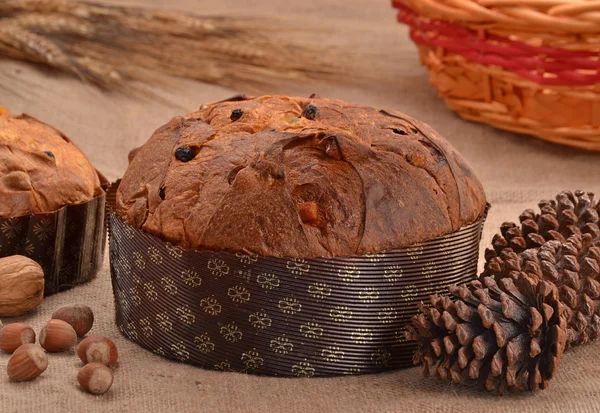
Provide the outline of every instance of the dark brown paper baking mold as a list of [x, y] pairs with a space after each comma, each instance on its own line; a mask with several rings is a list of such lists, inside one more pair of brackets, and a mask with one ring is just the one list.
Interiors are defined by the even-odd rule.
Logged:
[[[413, 344], [404, 340], [404, 327], [416, 312], [418, 303], [434, 293], [444, 293], [449, 285], [470, 281], [476, 276], [480, 238], [485, 217], [455, 233], [409, 248], [361, 257], [330, 259], [285, 259], [224, 252], [182, 250], [127, 224], [114, 214], [109, 212], [110, 238], [110, 262], [118, 326], [125, 336], [143, 347], [168, 358], [206, 368], [266, 375], [308, 377], [374, 373], [412, 366]], [[113, 205], [117, 184], [108, 190], [109, 207]]]
[[[106, 195], [103, 194], [83, 204], [66, 206], [54, 212], [7, 218], [0, 218], [0, 257], [15, 255], [24, 255], [38, 262], [44, 270], [45, 282], [45, 295], [50, 295], [88, 281], [92, 279], [102, 264], [106, 238], [105, 212], [106, 208]], [[107, 181], [99, 173], [104, 189], [107, 189]]]

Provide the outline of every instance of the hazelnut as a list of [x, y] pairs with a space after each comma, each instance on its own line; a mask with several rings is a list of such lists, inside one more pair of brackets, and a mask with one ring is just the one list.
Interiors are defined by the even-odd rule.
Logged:
[[13, 323], [7, 325], [0, 330], [0, 350], [11, 353], [24, 344], [35, 343], [36, 335], [33, 329], [29, 325], [22, 323]]
[[21, 346], [13, 353], [8, 362], [7, 371], [9, 378], [14, 381], [25, 381], [35, 379], [45, 371], [48, 365], [48, 361], [45, 351], [38, 345], [29, 343]]
[[86, 305], [74, 305], [70, 306], [64, 306], [57, 309], [50, 318], [64, 321], [71, 325], [75, 331], [78, 337], [82, 337], [89, 332], [93, 325], [94, 319], [94, 315], [92, 309]]
[[59, 352], [68, 350], [77, 343], [77, 334], [71, 325], [64, 321], [56, 319], [52, 319], [41, 329], [39, 336], [39, 342], [42, 347], [48, 351], [53, 352]]
[[116, 364], [118, 357], [118, 351], [113, 341], [105, 337], [96, 336], [92, 336], [85, 339], [78, 345], [77, 352], [78, 356], [84, 364], [93, 363], [99, 363], [110, 367]]
[[112, 385], [113, 381], [113, 375], [111, 370], [103, 364], [95, 363], [90, 363], [81, 368], [77, 376], [79, 384], [88, 392], [95, 395], [98, 395], [106, 393]]

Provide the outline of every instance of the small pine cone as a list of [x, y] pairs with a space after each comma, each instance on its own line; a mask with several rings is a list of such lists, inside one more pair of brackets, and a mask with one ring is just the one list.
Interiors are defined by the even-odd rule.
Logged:
[[565, 242], [549, 241], [539, 248], [529, 249], [519, 254], [508, 248], [502, 251], [499, 256], [490, 260], [487, 270], [486, 275], [494, 278], [498, 282], [505, 277], [513, 279], [523, 273], [530, 277], [550, 282], [557, 287], [560, 299], [566, 308], [568, 345], [578, 345], [597, 339], [600, 335], [600, 238], [593, 239], [591, 234], [576, 234], [568, 238]]
[[554, 376], [565, 348], [566, 332], [565, 310], [558, 298], [558, 291], [552, 284], [543, 280], [527, 277], [523, 272], [514, 278], [504, 278], [497, 284], [492, 277], [472, 282], [466, 286], [450, 287], [450, 293], [454, 298], [435, 296], [430, 297], [431, 306], [421, 305], [422, 313], [413, 317], [412, 324], [407, 327], [406, 338], [419, 343], [414, 358], [415, 364], [422, 364], [426, 375], [433, 369], [435, 378], [448, 382], [461, 383], [476, 379], [481, 388], [501, 394], [508, 390], [519, 391], [546, 388], [550, 379]]
[[594, 237], [600, 237], [600, 202], [594, 202], [594, 194], [581, 191], [572, 192], [564, 191], [556, 196], [556, 200], [548, 201], [543, 200], [539, 203], [540, 213], [536, 213], [531, 209], [524, 211], [519, 217], [520, 225], [508, 222], [501, 225], [501, 232], [493, 237], [491, 249], [486, 250], [485, 257], [486, 261], [484, 275], [489, 275], [490, 262], [495, 258], [501, 255], [504, 250], [509, 248], [514, 252], [519, 253], [530, 248], [537, 248], [552, 240], [563, 242], [572, 235], [590, 234]]

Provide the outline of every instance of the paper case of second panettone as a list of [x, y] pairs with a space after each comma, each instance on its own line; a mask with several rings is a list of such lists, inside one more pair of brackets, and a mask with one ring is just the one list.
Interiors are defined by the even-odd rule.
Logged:
[[[106, 194], [104, 193], [85, 203], [67, 206], [53, 212], [6, 218], [0, 218], [0, 257], [15, 255], [24, 255], [38, 262], [44, 270], [45, 282], [45, 295], [49, 295], [91, 280], [101, 266], [104, 253], [106, 237], [105, 212], [106, 208]], [[100, 175], [104, 188], [106, 188], [106, 180]]]

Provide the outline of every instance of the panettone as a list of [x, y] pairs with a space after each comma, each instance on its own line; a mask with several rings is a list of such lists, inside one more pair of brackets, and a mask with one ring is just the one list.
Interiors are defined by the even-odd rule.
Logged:
[[14, 116], [6, 114], [0, 116], [0, 217], [15, 217], [32, 214], [51, 212], [65, 206], [84, 203], [101, 194], [102, 190], [98, 175], [93, 166], [79, 148], [63, 134], [54, 128], [28, 115]]
[[129, 224], [184, 248], [251, 252], [262, 256], [312, 257], [353, 256], [401, 248], [454, 232], [484, 215], [486, 200], [483, 189], [470, 167], [454, 148], [429, 127], [400, 113], [357, 106], [337, 100], [312, 97], [308, 99], [272, 96], [257, 98], [240, 97], [201, 107], [199, 111], [174, 119], [156, 131], [146, 144], [131, 154], [130, 164], [117, 192], [117, 213]]

